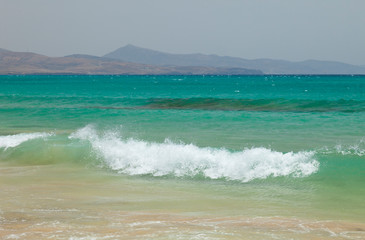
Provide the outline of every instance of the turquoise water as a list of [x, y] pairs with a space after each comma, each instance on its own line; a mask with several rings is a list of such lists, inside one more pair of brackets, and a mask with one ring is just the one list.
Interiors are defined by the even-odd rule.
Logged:
[[[0, 134], [5, 135], [26, 132], [60, 132], [69, 133], [91, 124], [100, 129], [108, 129], [123, 128], [123, 136], [137, 138], [143, 140], [160, 142], [167, 138], [174, 141], [181, 141], [185, 143], [193, 143], [199, 146], [223, 147], [233, 150], [241, 150], [246, 147], [267, 147], [283, 152], [317, 150], [321, 148], [339, 148], [348, 151], [353, 147], [362, 144], [364, 133], [365, 91], [365, 81], [363, 76], [254, 76], [235, 77], [215, 76], [194, 76], [190, 77], [174, 76], [20, 76], [1, 76], [0, 81], [0, 103], [1, 119]], [[358, 152], [364, 151], [360, 146]]]
[[[0, 133], [2, 137], [2, 154], [22, 149], [21, 143], [8, 151], [6, 137], [23, 133], [44, 133], [53, 135], [41, 140], [29, 140], [29, 144], [33, 142], [40, 148], [48, 142], [64, 144], [80, 143], [70, 137], [71, 134], [86, 127], [95, 135], [113, 132], [119, 140], [133, 139], [145, 143], [162, 143], [167, 139], [177, 145], [192, 144], [201, 149], [208, 147], [236, 152], [246, 149], [263, 148], [282, 153], [315, 152], [313, 159], [319, 160], [333, 158], [346, 165], [354, 164], [354, 172], [364, 170], [365, 140], [365, 78], [361, 76], [248, 76], [236, 77], [214, 76], [44, 76], [1, 76], [0, 81], [0, 108], [1, 118]], [[332, 171], [324, 166], [319, 166], [319, 172]]]
[[[121, 179], [127, 178], [131, 181], [162, 181], [166, 184], [186, 184], [185, 191], [196, 191], [196, 187], [202, 190], [202, 195], [224, 195], [227, 199], [226, 214], [241, 214], [283, 216], [328, 220], [346, 220], [365, 223], [365, 76], [0, 76], [0, 161], [5, 166], [49, 166], [60, 167], [64, 164], [89, 169], [90, 173], [96, 169]], [[237, 209], [237, 203], [244, 200], [248, 203], [263, 202], [256, 207]]]

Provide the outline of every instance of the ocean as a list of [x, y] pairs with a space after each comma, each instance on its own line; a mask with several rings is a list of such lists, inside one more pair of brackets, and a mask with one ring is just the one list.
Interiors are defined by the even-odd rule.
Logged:
[[72, 76], [43, 75], [39, 76], [0, 76], [0, 239], [7, 239], [365, 239], [365, 76], [90, 76], [78, 75]]

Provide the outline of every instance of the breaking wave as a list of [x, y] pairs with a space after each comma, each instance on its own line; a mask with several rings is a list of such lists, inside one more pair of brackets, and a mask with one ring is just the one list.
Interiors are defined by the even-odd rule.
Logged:
[[191, 144], [176, 143], [166, 140], [162, 143], [150, 142], [132, 139], [123, 139], [118, 132], [110, 132], [98, 133], [93, 126], [89, 125], [71, 134], [69, 138], [89, 141], [93, 149], [96, 153], [105, 163], [108, 167], [121, 173], [132, 175], [142, 175], [149, 174], [155, 176], [161, 176], [172, 175], [178, 177], [188, 177], [201, 176], [212, 179], [223, 179], [247, 182], [256, 179], [264, 179], [268, 177], [289, 176], [298, 177], [302, 177], [310, 175], [318, 171], [319, 163], [314, 157], [315, 152], [292, 152], [284, 153], [271, 150], [263, 147], [246, 149], [241, 151], [232, 152], [223, 148], [219, 149], [206, 147], [204, 148]]
[[45, 138], [50, 136], [53, 134], [47, 133], [41, 133], [38, 132], [34, 133], [22, 133], [13, 135], [1, 136], [0, 137], [0, 148], [4, 148], [5, 150], [8, 148], [12, 148], [17, 146], [27, 141], [40, 138]]

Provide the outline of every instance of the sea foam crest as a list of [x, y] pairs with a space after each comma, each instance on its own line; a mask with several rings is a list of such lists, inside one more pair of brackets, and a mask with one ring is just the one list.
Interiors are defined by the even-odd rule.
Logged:
[[72, 134], [69, 138], [75, 138], [89, 141], [96, 152], [105, 162], [109, 167], [122, 173], [133, 175], [150, 174], [156, 176], [172, 175], [180, 177], [202, 175], [207, 178], [216, 179], [223, 178], [229, 180], [235, 180], [246, 182], [256, 179], [262, 179], [272, 176], [274, 177], [291, 175], [295, 177], [300, 177], [307, 176], [317, 171], [319, 167], [319, 162], [314, 159], [314, 152], [283, 153], [264, 148], [253, 148], [235, 152], [231, 152], [225, 149], [205, 148], [201, 148], [192, 144], [181, 144], [174, 143], [168, 140], [162, 143], [149, 142], [132, 139], [127, 139], [123, 140], [118, 133], [112, 132], [107, 132], [101, 135], [98, 134], [94, 127], [88, 125]]
[[53, 134], [47, 133], [41, 133], [38, 132], [34, 133], [22, 133], [13, 135], [1, 136], [0, 137], [0, 148], [4, 148], [5, 149], [15, 147], [27, 141], [39, 138], [45, 138], [52, 135]]

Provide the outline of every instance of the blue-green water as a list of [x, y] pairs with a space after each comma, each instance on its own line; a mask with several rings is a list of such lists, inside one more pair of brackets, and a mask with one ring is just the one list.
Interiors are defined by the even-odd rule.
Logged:
[[[365, 76], [0, 76], [0, 161], [5, 166], [52, 166], [59, 168], [66, 164], [92, 172], [96, 169], [120, 179], [128, 177], [129, 181], [164, 181], [158, 184], [184, 184], [184, 192], [190, 189], [212, 189], [207, 195], [224, 196], [231, 205], [221, 209], [228, 214], [263, 216], [263, 212], [273, 216], [284, 216], [328, 220], [349, 220], [365, 223]], [[256, 207], [236, 209], [239, 201], [258, 202]], [[201, 212], [209, 213], [208, 209]]]
[[98, 129], [119, 131], [122, 127], [124, 139], [130, 137], [151, 142], [161, 142], [167, 139], [195, 144], [200, 147], [215, 147], [238, 151], [248, 147], [267, 147], [281, 152], [314, 151], [323, 148], [333, 151], [338, 150], [363, 152], [365, 97], [365, 80], [363, 76], [247, 76], [238, 77], [210, 76], [205, 77], [199, 76], [186, 77], [178, 76], [2, 76], [0, 80], [0, 105], [1, 117], [0, 134], [4, 136], [26, 132], [53, 132], [69, 134], [92, 123]]

